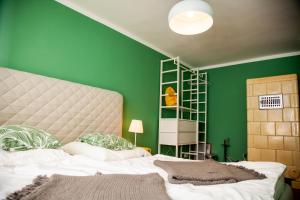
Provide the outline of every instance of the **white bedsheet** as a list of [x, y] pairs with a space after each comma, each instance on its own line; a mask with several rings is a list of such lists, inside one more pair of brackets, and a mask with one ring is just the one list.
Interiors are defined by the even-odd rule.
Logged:
[[[158, 155], [119, 161], [105, 162], [96, 161], [82, 156], [73, 156], [65, 155], [65, 158], [54, 162], [52, 161], [41, 163], [25, 165], [11, 166], [0, 166], [0, 199], [5, 198], [8, 194], [17, 190], [32, 182], [32, 179], [38, 175], [47, 175], [49, 176], [55, 173], [57, 174], [74, 175], [93, 175], [98, 171], [106, 174], [113, 173], [136, 174], [142, 174], [156, 172], [160, 174], [165, 180], [167, 180], [167, 173], [161, 169], [153, 165], [153, 161], [157, 159], [166, 160], [179, 160], [175, 158], [161, 155]], [[245, 181], [232, 184], [228, 184], [205, 186], [194, 186], [190, 184], [178, 185], [166, 183], [167, 192], [172, 199], [177, 200], [191, 200], [195, 199], [208, 200], [224, 199], [237, 200], [254, 200], [258, 199], [265, 200], [273, 199], [276, 181], [283, 172], [286, 166], [278, 163], [264, 162], [247, 162], [242, 162], [232, 164], [243, 166], [257, 171], [266, 175], [268, 179]]]

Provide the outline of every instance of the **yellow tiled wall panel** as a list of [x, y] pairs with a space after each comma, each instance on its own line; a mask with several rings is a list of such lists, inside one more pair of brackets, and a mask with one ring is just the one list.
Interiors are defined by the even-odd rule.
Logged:
[[286, 150], [295, 151], [299, 151], [299, 139], [296, 137], [284, 137], [284, 149]]
[[260, 123], [258, 122], [248, 122], [248, 134], [260, 135]]
[[253, 85], [249, 84], [248, 86], [247, 84], [247, 96], [253, 96]]
[[289, 74], [287, 75], [273, 76], [269, 77], [257, 78], [251, 79], [247, 79], [247, 85], [263, 83], [282, 82], [281, 83], [285, 81], [297, 80], [297, 74]]
[[261, 134], [264, 135], [275, 135], [275, 122], [262, 122], [261, 125]]
[[272, 83], [268, 83], [267, 86], [267, 94], [277, 94], [281, 93], [281, 83], [279, 82], [270, 82]]
[[296, 122], [292, 123], [292, 135], [295, 136], [299, 136], [299, 122]]
[[292, 121], [299, 121], [298, 113], [298, 109], [296, 108], [284, 108], [283, 111], [283, 121], [291, 122]]
[[265, 149], [268, 148], [268, 138], [267, 136], [255, 135], [253, 137], [253, 144], [255, 148]]
[[297, 94], [290, 94], [290, 104], [291, 102], [290, 107], [296, 108], [299, 108], [299, 95]]
[[289, 94], [285, 94], [284, 96], [283, 94], [283, 104], [284, 108], [291, 107], [291, 103], [290, 96]]
[[292, 124], [288, 122], [276, 122], [276, 135], [291, 136], [291, 126]]
[[261, 158], [259, 158], [263, 161], [267, 161], [274, 162], [276, 161], [276, 152], [275, 150], [265, 149], [261, 149]]
[[279, 150], [283, 150], [284, 148], [284, 137], [282, 136], [269, 136], [268, 139], [269, 144], [268, 148], [270, 149]]
[[296, 167], [300, 168], [300, 152], [299, 151], [297, 152], [293, 152], [293, 158], [294, 164]]
[[253, 87], [253, 96], [263, 95], [267, 93], [267, 85], [265, 84], [254, 84]]
[[254, 146], [253, 147], [254, 140], [253, 142], [254, 138], [254, 135], [252, 135], [248, 134], [247, 141], [247, 145], [249, 148], [253, 148]]
[[280, 162], [286, 165], [293, 165], [293, 152], [291, 151], [280, 150], [276, 150], [276, 161]]
[[253, 112], [253, 116], [256, 122], [257, 121], [267, 121], [267, 110], [254, 110]]
[[247, 121], [253, 121], [254, 119], [254, 117], [253, 110], [248, 110], [247, 115]]
[[298, 84], [297, 80], [289, 80], [291, 81], [286, 81], [282, 82], [282, 93], [285, 94], [298, 93]]
[[[299, 117], [299, 100], [297, 76], [296, 74], [289, 74], [291, 75], [286, 75], [253, 79], [247, 79], [247, 107], [248, 153], [248, 160], [255, 161], [271, 161], [280, 162], [288, 166], [285, 175], [296, 180], [300, 180], [300, 150]], [[271, 95], [273, 94], [283, 94], [283, 108], [281, 109], [259, 110], [259, 95]]]
[[257, 110], [258, 106], [258, 98], [254, 97], [248, 97], [247, 100], [247, 105], [248, 109], [255, 109], [256, 108]]
[[261, 159], [261, 155], [260, 157], [261, 153], [261, 149], [253, 148], [248, 148], [248, 160], [251, 161], [260, 161]]
[[265, 110], [268, 114], [268, 120], [266, 121], [273, 122], [279, 122], [283, 121], [282, 112], [282, 110], [281, 109], [277, 109], [275, 110]]

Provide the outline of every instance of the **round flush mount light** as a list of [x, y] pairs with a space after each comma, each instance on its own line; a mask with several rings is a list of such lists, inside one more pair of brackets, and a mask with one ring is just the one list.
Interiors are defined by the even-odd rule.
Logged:
[[173, 6], [169, 13], [168, 19], [171, 30], [179, 34], [186, 35], [192, 35], [201, 33], [207, 31], [213, 24], [213, 19], [212, 17], [213, 13], [212, 9], [209, 4], [201, 0], [183, 0]]

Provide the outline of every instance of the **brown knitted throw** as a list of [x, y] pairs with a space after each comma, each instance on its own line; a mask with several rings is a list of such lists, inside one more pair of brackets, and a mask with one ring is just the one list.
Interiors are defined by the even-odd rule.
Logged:
[[25, 200], [69, 200], [73, 199], [80, 200], [154, 200], [152, 199], [161, 200], [170, 200], [170, 199], [166, 192], [164, 181], [157, 173], [150, 173], [152, 174], [140, 175], [136, 175], [114, 174], [94, 176], [74, 176], [54, 175], [49, 178], [41, 176], [37, 177], [33, 182], [33, 184], [27, 186], [21, 190], [11, 194], [7, 198], [7, 200], [16, 200], [20, 199]]
[[197, 161], [165, 161], [157, 160], [153, 163], [164, 170], [168, 173], [168, 179], [170, 183], [177, 184], [181, 184], [190, 183], [196, 185], [209, 185], [218, 184], [233, 183], [248, 180], [258, 179], [262, 179], [266, 178], [266, 176], [255, 171], [239, 166], [221, 164], [213, 160]]

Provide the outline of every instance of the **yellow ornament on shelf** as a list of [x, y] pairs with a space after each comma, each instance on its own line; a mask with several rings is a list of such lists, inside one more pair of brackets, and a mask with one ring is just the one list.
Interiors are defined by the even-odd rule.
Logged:
[[175, 90], [171, 87], [167, 87], [165, 93], [166, 94], [165, 99], [166, 106], [176, 106], [177, 104], [177, 95], [175, 94]]

